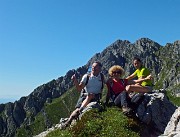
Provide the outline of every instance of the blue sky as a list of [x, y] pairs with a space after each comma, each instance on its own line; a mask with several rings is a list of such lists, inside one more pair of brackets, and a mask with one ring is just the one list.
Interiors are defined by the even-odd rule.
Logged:
[[96, 53], [100, 52], [112, 43], [118, 39], [124, 40], [128, 40], [132, 43], [143, 37], [149, 38], [164, 46], [167, 43], [172, 43], [177, 40], [180, 40], [180, 1], [178, 0], [96, 0], [0, 0], [0, 103], [4, 103], [8, 101], [14, 101], [19, 99], [20, 97], [29, 95], [32, 91], [40, 85], [48, 82], [61, 76], [64, 76], [68, 70], [77, 68], [87, 63], [88, 60]]

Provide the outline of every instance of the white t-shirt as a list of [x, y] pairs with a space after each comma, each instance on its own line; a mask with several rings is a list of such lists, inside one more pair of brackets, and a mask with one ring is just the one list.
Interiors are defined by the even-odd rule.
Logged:
[[[86, 92], [91, 93], [92, 93], [96, 94], [101, 93], [102, 89], [101, 91], [102, 85], [102, 81], [100, 73], [98, 76], [94, 76], [92, 73], [89, 77], [89, 79], [87, 85], [85, 87]], [[87, 79], [87, 75], [89, 74], [85, 74], [82, 78], [81, 83], [85, 84]]]

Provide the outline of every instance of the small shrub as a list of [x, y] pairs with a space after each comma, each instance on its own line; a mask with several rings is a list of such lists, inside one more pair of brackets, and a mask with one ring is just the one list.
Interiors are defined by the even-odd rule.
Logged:
[[174, 105], [179, 106], [180, 106], [180, 97], [175, 97], [170, 93], [173, 93], [169, 91], [168, 90], [167, 95], [169, 98], [169, 99]]
[[49, 133], [46, 137], [72, 137], [71, 131], [70, 133], [68, 130], [63, 130], [57, 129], [55, 130], [54, 131]]

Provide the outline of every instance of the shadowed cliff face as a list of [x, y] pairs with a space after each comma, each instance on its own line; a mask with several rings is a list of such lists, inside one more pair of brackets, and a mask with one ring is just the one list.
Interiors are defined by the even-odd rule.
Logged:
[[87, 64], [83, 66], [73, 70], [69, 70], [63, 78], [62, 76], [55, 80], [53, 80], [36, 88], [31, 94], [26, 97], [23, 97], [19, 100], [13, 103], [0, 104], [0, 132], [1, 136], [14, 136], [16, 129], [22, 125], [29, 125], [34, 121], [34, 117], [43, 109], [44, 103], [48, 102], [50, 103], [52, 99], [60, 97], [64, 93], [74, 85], [71, 81], [71, 77], [75, 72], [79, 78], [86, 73], [88, 68], [92, 63], [94, 61], [99, 60], [103, 65], [103, 70], [102, 70], [106, 77], [108, 77], [108, 69], [113, 65], [117, 64], [122, 66], [126, 70], [125, 76], [130, 74], [135, 70], [132, 64], [132, 60], [134, 56], [139, 56], [142, 60], [144, 65], [151, 70], [152, 74], [154, 77], [154, 83], [156, 88], [166, 88], [166, 90], [170, 90], [175, 95], [180, 93], [180, 60], [180, 41], [176, 41], [173, 43], [167, 43], [164, 47], [155, 42], [147, 38], [141, 38], [134, 43], [130, 43], [130, 42], [126, 40], [122, 41], [123, 40], [118, 40], [106, 48], [100, 53], [96, 53], [87, 63]]

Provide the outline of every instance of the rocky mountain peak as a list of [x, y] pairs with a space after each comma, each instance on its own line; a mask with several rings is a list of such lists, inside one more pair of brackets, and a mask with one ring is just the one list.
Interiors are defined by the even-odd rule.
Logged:
[[180, 40], [178, 40], [173, 43], [167, 43], [166, 46], [162, 46], [155, 42], [147, 38], [142, 38], [131, 44], [128, 40], [118, 40], [113, 43], [109, 46], [104, 49], [101, 53], [97, 53], [83, 66], [76, 69], [71, 70], [67, 71], [66, 75], [53, 80], [36, 88], [31, 94], [26, 97], [23, 97], [19, 100], [13, 103], [0, 104], [0, 136], [8, 136], [10, 137], [15, 135], [16, 129], [22, 125], [30, 125], [34, 121], [34, 117], [41, 111], [47, 101], [49, 102], [53, 99], [59, 97], [74, 85], [71, 80], [71, 77], [75, 72], [79, 78], [87, 72], [89, 66], [95, 61], [100, 61], [103, 65], [103, 72], [107, 78], [108, 76], [108, 69], [114, 65], [118, 65], [122, 66], [125, 70], [125, 77], [133, 72], [134, 68], [132, 64], [132, 60], [134, 56], [138, 56], [142, 59], [144, 66], [148, 67], [151, 71], [153, 76], [154, 76], [154, 80], [155, 88], [165, 88], [170, 91], [175, 95], [180, 93], [179, 86], [180, 88]]

